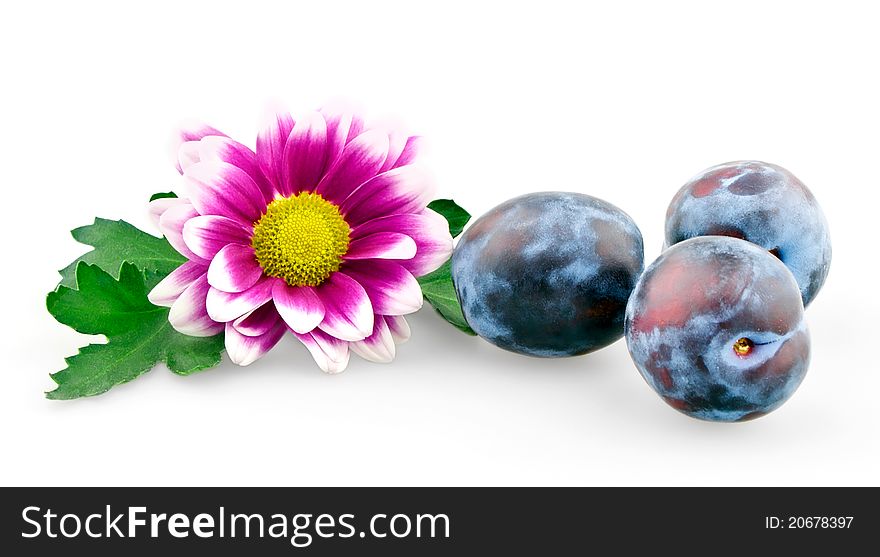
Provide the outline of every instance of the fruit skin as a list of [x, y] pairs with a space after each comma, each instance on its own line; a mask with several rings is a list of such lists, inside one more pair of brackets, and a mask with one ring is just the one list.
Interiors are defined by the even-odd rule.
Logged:
[[453, 282], [467, 322], [478, 335], [504, 349], [537, 357], [558, 357], [585, 354], [611, 344], [623, 336], [623, 318], [627, 300], [644, 266], [643, 241], [639, 229], [630, 217], [613, 205], [588, 195], [559, 192], [529, 194], [509, 200], [487, 212], [464, 232], [454, 252], [451, 265]]
[[832, 250], [827, 221], [816, 199], [805, 185], [787, 170], [775, 165], [758, 161], [738, 161], [719, 165], [702, 172], [681, 188], [669, 206], [666, 219], [666, 247], [697, 236], [716, 235], [730, 236], [747, 240], [773, 252], [783, 261], [793, 274], [799, 285], [804, 305], [809, 306], [825, 282], [831, 262]]
[[[806, 374], [810, 356], [810, 341], [799, 291], [793, 276], [777, 258], [754, 244], [730, 237], [700, 237], [679, 243], [666, 251], [647, 269], [635, 289], [627, 307], [625, 329], [628, 349], [643, 378], [669, 405], [690, 416], [706, 420], [732, 422], [757, 418], [776, 409], [794, 393]], [[733, 346], [741, 338], [750, 339], [755, 344], [750, 354], [740, 357]]]

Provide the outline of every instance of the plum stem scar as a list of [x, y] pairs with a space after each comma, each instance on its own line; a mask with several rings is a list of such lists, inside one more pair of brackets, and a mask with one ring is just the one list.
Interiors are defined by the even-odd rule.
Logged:
[[744, 337], [739, 339], [734, 343], [733, 347], [734, 351], [737, 355], [741, 357], [745, 357], [749, 355], [752, 351], [754, 349], [755, 343], [750, 339]]

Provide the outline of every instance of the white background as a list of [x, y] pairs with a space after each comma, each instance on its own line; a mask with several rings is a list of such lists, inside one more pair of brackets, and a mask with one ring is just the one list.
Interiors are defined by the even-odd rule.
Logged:
[[[17, 2], [0, 7], [0, 151], [3, 203], [0, 423], [0, 480], [3, 484], [342, 485], [562, 484], [613, 485], [840, 485], [880, 483], [878, 281], [878, 131], [880, 127], [880, 13], [871, 3], [739, 2], [619, 2], [593, 6], [574, 2], [499, 3], [455, 2], [175, 2], [171, 3]], [[426, 307], [411, 319], [413, 337], [391, 366], [356, 360], [339, 377], [321, 374], [303, 347], [289, 339], [249, 369], [230, 364], [184, 379], [161, 367], [100, 397], [71, 402], [47, 402], [41, 393], [53, 386], [49, 376], [88, 339], [56, 323], [45, 310], [45, 295], [59, 279], [55, 271], [84, 251], [67, 233], [97, 216], [123, 218], [149, 230], [145, 198], [175, 186], [177, 177], [166, 148], [178, 121], [197, 117], [252, 145], [265, 108], [276, 100], [301, 111], [338, 98], [356, 101], [375, 117], [392, 117], [431, 140], [430, 164], [446, 197], [453, 197], [477, 216], [512, 195], [547, 189], [580, 191], [606, 199], [628, 211], [643, 230], [648, 264], [660, 253], [665, 206], [691, 175], [716, 163], [753, 157], [786, 166], [814, 190], [832, 224], [835, 258], [828, 284], [808, 313], [813, 339], [813, 364], [799, 392], [779, 411], [754, 423], [723, 425], [694, 421], [668, 408], [641, 379], [621, 342], [589, 357], [543, 361], [510, 354], [453, 330]]]

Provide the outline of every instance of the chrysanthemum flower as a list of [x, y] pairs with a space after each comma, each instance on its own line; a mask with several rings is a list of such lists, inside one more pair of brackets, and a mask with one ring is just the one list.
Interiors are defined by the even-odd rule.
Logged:
[[278, 114], [258, 136], [255, 151], [208, 126], [182, 132], [177, 166], [183, 177], [185, 195], [175, 199], [161, 199], [151, 202], [151, 212], [167, 240], [189, 260], [158, 284], [148, 296], [154, 304], [170, 307], [169, 320], [175, 329], [189, 335], [206, 336], [225, 331], [226, 350], [235, 364], [249, 365], [277, 344], [289, 329], [306, 346], [322, 370], [336, 373], [346, 368], [351, 350], [370, 361], [387, 362], [395, 356], [395, 342], [409, 338], [409, 328], [403, 316], [421, 308], [422, 294], [416, 278], [437, 268], [451, 255], [452, 241], [445, 218], [425, 207], [433, 195], [432, 183], [414, 162], [419, 138], [364, 127], [363, 121], [350, 113], [324, 111], [307, 114], [295, 121], [288, 113]]

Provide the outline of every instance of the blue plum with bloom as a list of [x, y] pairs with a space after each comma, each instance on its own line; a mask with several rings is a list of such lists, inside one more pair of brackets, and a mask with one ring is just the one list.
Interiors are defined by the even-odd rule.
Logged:
[[710, 236], [686, 240], [667, 250], [645, 273], [636, 287], [627, 307], [625, 329], [630, 354], [644, 379], [669, 405], [690, 416], [706, 420], [732, 422], [757, 418], [778, 408], [794, 393], [806, 374], [810, 356], [810, 341], [799, 289], [792, 275], [776, 257], [752, 243], [730, 237]]
[[666, 221], [666, 245], [670, 246], [687, 239], [699, 236], [720, 235], [745, 239], [762, 247], [776, 255], [791, 271], [798, 283], [805, 306], [810, 304], [824, 284], [829, 271], [832, 251], [828, 224], [821, 208], [810, 190], [790, 172], [776, 165], [757, 161], [738, 161], [715, 166], [699, 174], [681, 188], [669, 206]]
[[575, 193], [543, 192], [514, 198], [496, 207], [480, 218], [463, 234], [452, 258], [452, 277], [465, 319], [477, 334], [503, 349], [538, 357], [558, 357], [585, 354], [609, 345], [622, 337], [624, 312], [627, 301], [643, 269], [643, 241], [639, 229], [629, 216], [613, 205], [590, 196]]

